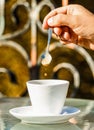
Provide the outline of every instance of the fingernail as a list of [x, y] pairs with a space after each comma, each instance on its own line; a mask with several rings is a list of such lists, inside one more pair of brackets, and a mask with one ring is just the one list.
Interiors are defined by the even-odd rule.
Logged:
[[48, 25], [52, 25], [53, 21], [53, 18], [49, 18], [48, 21]]

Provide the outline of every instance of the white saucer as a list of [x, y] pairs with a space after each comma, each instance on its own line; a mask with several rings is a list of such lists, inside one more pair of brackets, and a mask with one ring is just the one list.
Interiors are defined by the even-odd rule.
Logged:
[[65, 106], [64, 106], [62, 111], [61, 114], [55, 115], [35, 115], [32, 110], [32, 106], [26, 106], [22, 107], [19, 107], [11, 109], [9, 111], [13, 116], [21, 120], [26, 123], [42, 124], [53, 124], [62, 123], [67, 121], [71, 118], [78, 114], [80, 111], [79, 109], [75, 107]]

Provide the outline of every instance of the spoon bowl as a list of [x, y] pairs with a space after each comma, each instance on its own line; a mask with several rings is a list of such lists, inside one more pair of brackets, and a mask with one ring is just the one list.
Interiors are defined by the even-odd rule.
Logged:
[[43, 64], [41, 65], [49, 65], [51, 63], [52, 59], [52, 57], [49, 52], [49, 47], [51, 39], [52, 33], [52, 29], [50, 27], [48, 30], [48, 38], [47, 45], [45, 53], [43, 53], [41, 57], [42, 59], [41, 63]]
[[51, 57], [50, 53], [46, 53], [45, 56], [45, 58], [43, 58], [41, 64], [42, 62], [42, 65], [46, 66], [50, 64], [52, 60], [52, 55]]

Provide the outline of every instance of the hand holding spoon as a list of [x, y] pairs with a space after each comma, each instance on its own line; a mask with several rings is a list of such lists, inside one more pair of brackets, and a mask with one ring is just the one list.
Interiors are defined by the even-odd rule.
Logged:
[[50, 27], [48, 30], [48, 38], [46, 50], [44, 54], [42, 56], [42, 63], [41, 61], [42, 65], [46, 66], [51, 63], [52, 59], [52, 57], [49, 52], [49, 47], [51, 39], [52, 33], [52, 29]]

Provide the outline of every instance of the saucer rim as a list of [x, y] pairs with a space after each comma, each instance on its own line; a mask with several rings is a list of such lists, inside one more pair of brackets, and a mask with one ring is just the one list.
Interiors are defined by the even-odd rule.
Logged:
[[81, 112], [79, 108], [71, 106], [64, 106], [62, 110], [65, 109], [70, 108], [77, 109], [76, 112], [69, 113], [63, 114], [65, 113], [53, 114], [43, 115], [45, 114], [41, 115], [39, 113], [39, 115], [31, 113], [30, 112], [28, 116], [28, 114], [23, 116], [24, 115], [21, 116], [21, 114], [14, 112], [12, 112], [16, 110], [14, 109], [18, 110], [16, 109], [21, 109], [22, 108], [22, 109], [26, 108], [30, 108], [31, 107], [32, 110], [32, 106], [22, 106], [22, 107], [16, 107], [9, 110], [9, 113], [13, 115], [13, 117], [15, 113], [17, 116], [23, 117], [46, 117], [44, 118], [49, 117], [55, 117], [60, 116], [58, 117], [62, 116], [66, 116], [69, 115], [67, 116], [75, 115]]

